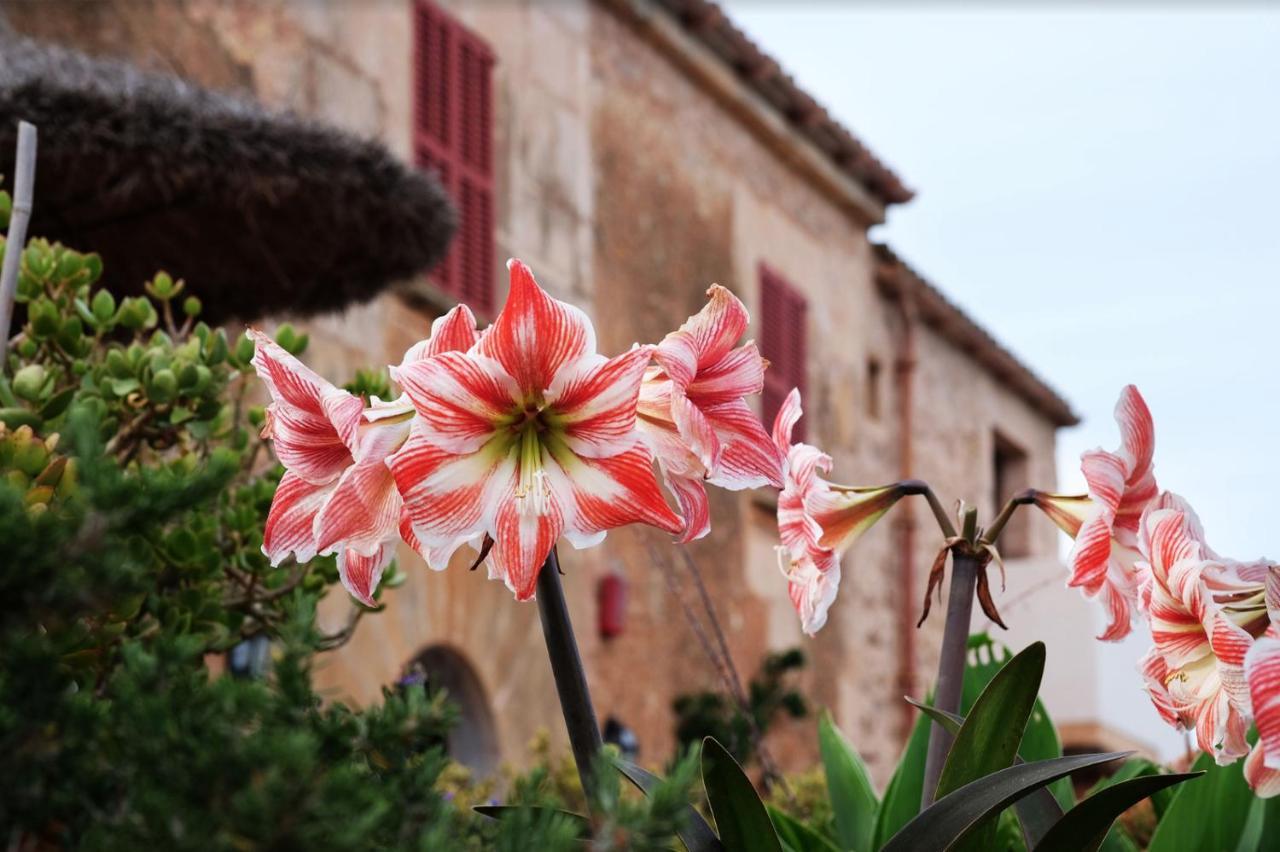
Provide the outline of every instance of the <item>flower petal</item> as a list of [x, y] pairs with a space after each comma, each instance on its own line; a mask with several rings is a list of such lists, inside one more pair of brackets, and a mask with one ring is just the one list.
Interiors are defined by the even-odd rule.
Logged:
[[506, 304], [492, 325], [477, 345], [476, 351], [497, 361], [515, 381], [522, 396], [540, 393], [549, 387], [559, 370], [567, 364], [596, 352], [595, 332], [587, 316], [578, 308], [552, 298], [539, 287], [528, 267], [517, 259], [508, 260], [510, 275], [510, 290]]
[[352, 549], [343, 549], [338, 552], [337, 564], [340, 580], [345, 589], [357, 600], [369, 607], [377, 607], [377, 602], [372, 598], [386, 567], [392, 560], [395, 553], [395, 545], [394, 540], [382, 542], [372, 555], [363, 555]]
[[451, 351], [466, 352], [478, 341], [475, 318], [468, 306], [460, 304], [433, 321], [430, 334], [428, 338], [415, 344], [406, 351], [401, 366]]
[[768, 485], [778, 488], [783, 486], [783, 460], [758, 417], [745, 400], [740, 399], [733, 402], [703, 408], [707, 420], [715, 431], [721, 450], [718, 462], [709, 472], [707, 480], [716, 486], [732, 490], [743, 490]]
[[376, 457], [352, 465], [339, 480], [330, 498], [316, 517], [314, 530], [317, 550], [321, 553], [331, 553], [342, 550], [351, 550], [363, 556], [372, 556], [380, 549], [387, 538], [395, 535], [399, 525], [402, 503], [391, 472], [384, 462], [385, 457]]
[[677, 544], [685, 544], [703, 537], [710, 532], [710, 510], [706, 491], [701, 479], [672, 475], [666, 475], [664, 479], [668, 489], [676, 499], [686, 523], [684, 531], [677, 540]]
[[512, 463], [502, 443], [494, 441], [472, 454], [456, 454], [442, 449], [419, 435], [413, 435], [398, 452], [387, 459], [419, 546], [432, 568], [443, 569], [448, 558], [457, 547], [470, 542], [488, 530], [486, 520], [495, 516], [505, 487], [513, 475]]
[[515, 476], [508, 481], [507, 494], [502, 501], [496, 517], [495, 544], [490, 554], [497, 572], [520, 601], [533, 599], [538, 576], [552, 548], [560, 537], [563, 527], [564, 518], [554, 497], [544, 498], [542, 512], [523, 511], [522, 501], [515, 496]]
[[364, 406], [362, 401], [321, 378], [260, 331], [251, 328], [245, 333], [256, 343], [252, 364], [274, 400], [268, 408], [268, 425], [263, 436], [272, 438], [274, 451], [285, 468], [314, 484], [323, 484], [336, 479], [351, 462], [354, 439]]
[[1262, 799], [1268, 799], [1280, 794], [1280, 769], [1267, 767], [1265, 754], [1261, 741], [1253, 747], [1245, 761], [1243, 769], [1244, 777], [1256, 796]]
[[841, 577], [841, 570], [838, 563], [834, 563], [826, 570], [821, 570], [807, 552], [794, 557], [786, 547], [778, 547], [779, 566], [788, 582], [788, 594], [800, 618], [802, 630], [811, 637], [825, 625], [830, 607], [836, 598]]
[[265, 523], [262, 550], [273, 566], [277, 565], [292, 552], [297, 562], [304, 563], [315, 557], [317, 550], [314, 533], [314, 521], [334, 490], [334, 484], [314, 485], [290, 471], [286, 471], [277, 488]]
[[750, 342], [730, 351], [718, 360], [700, 368], [693, 379], [685, 385], [685, 393], [699, 405], [704, 407], [739, 400], [745, 396], [760, 393], [763, 387], [765, 364], [754, 342]]
[[567, 447], [552, 447], [551, 456], [555, 462], [545, 465], [549, 485], [563, 513], [566, 530], [585, 537], [632, 523], [643, 523], [677, 535], [686, 529], [684, 520], [674, 513], [665, 501], [654, 474], [652, 458], [646, 446], [638, 441], [626, 452], [607, 458], [576, 457]]
[[793, 388], [785, 398], [776, 415], [772, 430], [772, 437], [776, 447], [785, 458], [790, 450], [792, 443], [792, 435], [795, 425], [802, 416], [801, 396], [798, 388]]
[[501, 426], [511, 423], [519, 406], [520, 394], [514, 381], [497, 361], [474, 353], [445, 352], [425, 360], [418, 361], [391, 370], [393, 378], [402, 386], [418, 412], [417, 427], [432, 442], [452, 452], [462, 454], [474, 452], [487, 442]]
[[558, 373], [547, 392], [550, 416], [564, 425], [565, 439], [574, 453], [594, 457], [609, 456], [625, 450], [635, 442], [636, 412], [640, 386], [650, 359], [651, 350], [647, 347], [637, 347], [624, 354], [594, 365], [589, 358], [567, 366]]
[[676, 331], [670, 334], [658, 345], [655, 358], [679, 385], [687, 385], [701, 369], [715, 364], [725, 357], [745, 332], [749, 323], [749, 315], [743, 303], [727, 289], [717, 284], [707, 290], [708, 302], [698, 313], [692, 316]]
[[1259, 745], [1264, 753], [1263, 763], [1268, 769], [1280, 771], [1280, 638], [1269, 635], [1256, 640], [1246, 654], [1245, 667], [1254, 720], [1259, 736]]

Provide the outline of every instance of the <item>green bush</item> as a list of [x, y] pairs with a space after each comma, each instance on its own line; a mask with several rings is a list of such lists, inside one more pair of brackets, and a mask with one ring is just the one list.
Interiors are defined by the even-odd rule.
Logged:
[[[453, 804], [445, 742], [454, 713], [446, 698], [420, 686], [386, 689], [381, 704], [361, 711], [319, 700], [309, 675], [316, 655], [343, 643], [369, 610], [353, 604], [348, 628], [328, 636], [316, 630], [315, 604], [338, 581], [333, 557], [272, 567], [261, 553], [263, 525], [281, 471], [257, 433], [263, 413], [252, 406], [252, 343], [199, 322], [200, 300], [163, 272], [146, 284], [146, 295], [119, 299], [97, 284], [102, 272], [98, 257], [34, 239], [23, 250], [17, 301], [26, 318], [0, 365], [0, 750], [0, 839], [9, 849], [198, 850], [295, 849], [577, 849], [578, 823], [555, 813], [525, 809], [497, 822]], [[675, 829], [670, 807], [619, 796], [614, 786], [595, 803], [597, 849], [666, 845]], [[272, 644], [272, 666], [263, 679], [214, 674], [207, 659], [257, 636]], [[296, 354], [308, 340], [287, 326], [277, 331], [280, 344]], [[385, 393], [385, 378], [360, 373], [355, 392]], [[539, 800], [536, 776], [517, 789], [517, 798]], [[9, 210], [9, 197], [0, 192], [0, 213]], [[399, 582], [390, 568], [383, 589]]]

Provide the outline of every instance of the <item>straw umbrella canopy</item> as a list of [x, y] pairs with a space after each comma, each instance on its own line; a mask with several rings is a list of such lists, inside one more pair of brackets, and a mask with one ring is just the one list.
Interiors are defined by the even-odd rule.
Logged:
[[189, 290], [201, 297], [208, 320], [249, 319], [272, 313], [310, 315], [369, 300], [394, 282], [425, 272], [442, 259], [457, 220], [448, 196], [431, 176], [406, 166], [379, 143], [175, 78], [0, 33], [0, 173], [11, 171], [19, 118], [37, 125], [40, 134], [31, 233], [102, 254], [107, 283], [120, 293], [136, 293], [159, 268], [188, 281]]

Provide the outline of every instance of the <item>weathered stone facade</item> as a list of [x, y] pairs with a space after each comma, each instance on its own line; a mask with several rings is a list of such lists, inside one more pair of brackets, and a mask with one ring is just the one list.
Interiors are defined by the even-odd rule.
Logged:
[[[733, 71], [705, 51], [660, 9], [641, 2], [442, 3], [489, 44], [497, 57], [494, 79], [497, 252], [524, 258], [549, 290], [584, 307], [596, 321], [602, 352], [619, 352], [635, 341], [656, 341], [700, 306], [707, 285], [719, 281], [755, 307], [761, 261], [784, 272], [810, 301], [809, 437], [834, 455], [836, 480], [868, 484], [897, 480], [904, 472], [903, 419], [911, 419], [911, 474], [930, 481], [946, 503], [961, 497], [993, 513], [997, 440], [1026, 454], [1015, 475], [1043, 488], [1054, 485], [1055, 416], [982, 362], [958, 312], [931, 323], [917, 320], [877, 282], [885, 263], [866, 233], [882, 211], [815, 172], [822, 155], [737, 84]], [[234, 90], [377, 137], [399, 154], [411, 156], [412, 0], [118, 2], [92, 4], [0, 3], [15, 29]], [[812, 641], [802, 637], [777, 568], [770, 495], [717, 492], [712, 497], [713, 533], [689, 549], [713, 595], [739, 670], [748, 675], [766, 651], [801, 644], [813, 660], [801, 681], [816, 705], [829, 707], [883, 782], [897, 753], [903, 722], [901, 694], [922, 691], [936, 658], [941, 619], [912, 629], [925, 574], [939, 541], [923, 507], [895, 510], [845, 558], [843, 588], [826, 628]], [[328, 695], [369, 703], [425, 648], [446, 645], [470, 661], [490, 706], [502, 755], [516, 761], [538, 728], [563, 736], [535, 609], [458, 562], [438, 575], [405, 550], [409, 582], [387, 595], [387, 611], [364, 620], [352, 642], [325, 661], [317, 675]], [[566, 587], [601, 718], [613, 714], [638, 732], [644, 757], [659, 762], [672, 748], [671, 698], [682, 692], [717, 687], [719, 681], [653, 560], [680, 560], [663, 534], [627, 529], [592, 551], [563, 553]], [[431, 318], [415, 299], [395, 294], [311, 323], [311, 364], [330, 377], [345, 377], [361, 366], [395, 363], [407, 345], [425, 334]], [[623, 636], [605, 641], [596, 634], [596, 582], [607, 571], [623, 571], [630, 581], [629, 620]], [[784, 723], [770, 740], [785, 767], [800, 768], [815, 755], [811, 724]], [[1019, 529], [1022, 556], [1055, 556], [1056, 535], [1047, 523]], [[913, 575], [904, 587], [901, 554], [914, 515]], [[322, 616], [336, 623], [346, 616], [346, 597], [334, 596]], [[913, 370], [913, 393], [903, 404], [901, 375]], [[915, 354], [904, 349], [910, 322]]]

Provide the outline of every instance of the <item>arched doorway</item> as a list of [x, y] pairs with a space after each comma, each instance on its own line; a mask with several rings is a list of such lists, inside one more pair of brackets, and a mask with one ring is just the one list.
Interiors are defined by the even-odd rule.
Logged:
[[422, 679], [427, 689], [433, 693], [440, 690], [446, 691], [449, 699], [459, 708], [458, 724], [449, 735], [447, 746], [450, 757], [482, 777], [497, 771], [500, 755], [494, 718], [482, 684], [474, 669], [462, 653], [443, 644], [427, 647], [407, 665], [408, 674]]

